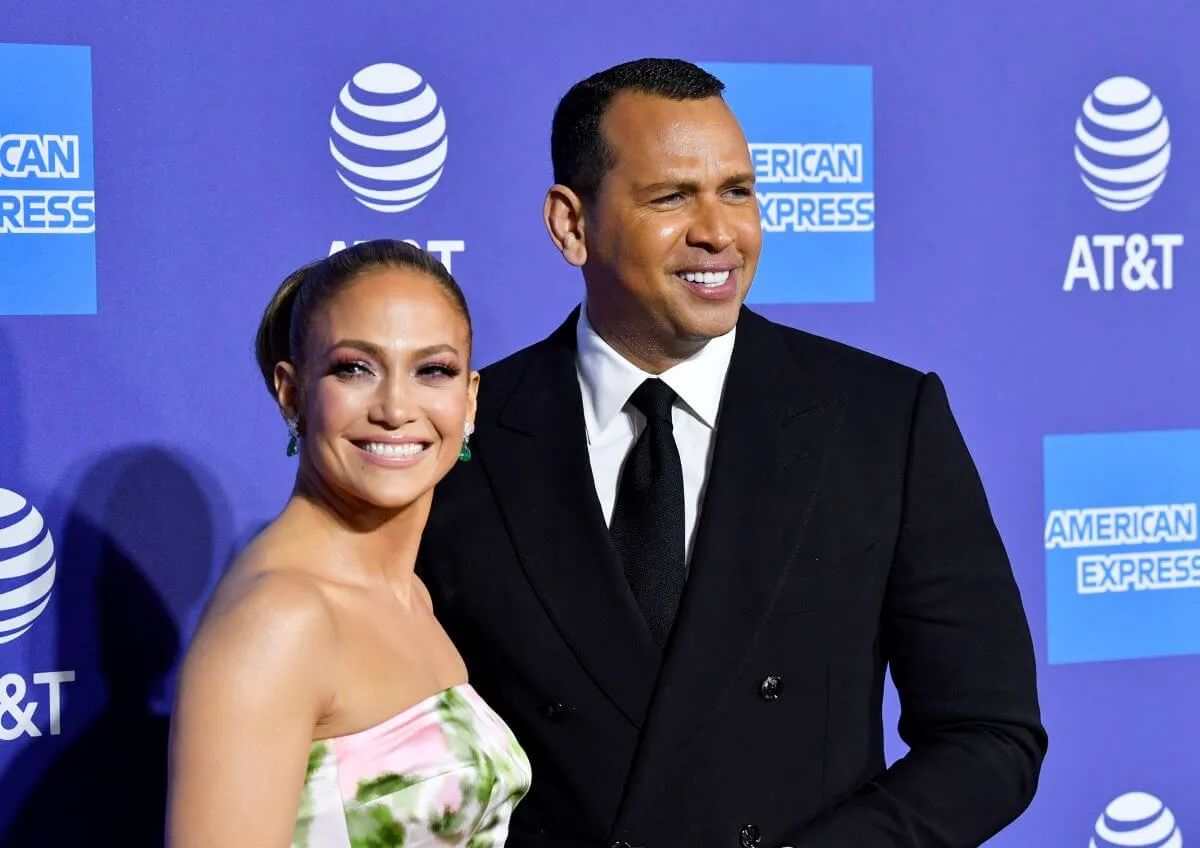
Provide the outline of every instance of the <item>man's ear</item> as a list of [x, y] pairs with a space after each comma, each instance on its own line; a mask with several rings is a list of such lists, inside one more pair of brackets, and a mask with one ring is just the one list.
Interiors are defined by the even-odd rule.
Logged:
[[555, 184], [548, 190], [544, 203], [543, 212], [544, 222], [555, 245], [568, 263], [581, 268], [587, 260], [583, 201], [573, 190], [562, 184]]

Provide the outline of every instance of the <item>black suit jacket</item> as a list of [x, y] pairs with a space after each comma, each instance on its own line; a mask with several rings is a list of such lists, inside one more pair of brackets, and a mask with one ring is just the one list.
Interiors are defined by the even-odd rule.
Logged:
[[[418, 565], [442, 621], [466, 660], [474, 686], [509, 723], [533, 763], [533, 787], [516, 811], [508, 844], [513, 848], [772, 846], [854, 848], [976, 846], [1024, 811], [1034, 793], [1047, 742], [1039, 717], [1033, 650], [1020, 596], [981, 485], [938, 378], [767, 320], [743, 308], [720, 411], [716, 441], [687, 584], [670, 644], [660, 653], [635, 605], [607, 533], [590, 470], [575, 362], [575, 314], [549, 338], [483, 370], [472, 462], [460, 465], [438, 486]], [[885, 769], [880, 699], [888, 664], [902, 702], [901, 734], [912, 752]]]

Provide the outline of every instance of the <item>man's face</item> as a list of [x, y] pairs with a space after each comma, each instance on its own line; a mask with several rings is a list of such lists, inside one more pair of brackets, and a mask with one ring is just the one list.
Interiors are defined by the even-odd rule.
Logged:
[[745, 137], [730, 109], [721, 98], [677, 101], [637, 92], [624, 92], [613, 98], [600, 127], [616, 159], [603, 178], [596, 197], [585, 205], [584, 234], [588, 256], [583, 269], [588, 291], [589, 316], [602, 334], [652, 354], [656, 349], [669, 356], [690, 351], [733, 328], [755, 272], [762, 242], [760, 215], [754, 192], [754, 174]]

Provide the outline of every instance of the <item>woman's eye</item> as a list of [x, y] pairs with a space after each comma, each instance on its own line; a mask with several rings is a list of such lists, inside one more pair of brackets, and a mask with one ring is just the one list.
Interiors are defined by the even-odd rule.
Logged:
[[349, 377], [355, 377], [371, 373], [366, 364], [358, 361], [337, 362], [332, 368], [330, 372], [338, 376]]
[[453, 378], [457, 376], [459, 372], [458, 369], [451, 365], [436, 363], [432, 363], [420, 367], [417, 372], [421, 376], [427, 376]]

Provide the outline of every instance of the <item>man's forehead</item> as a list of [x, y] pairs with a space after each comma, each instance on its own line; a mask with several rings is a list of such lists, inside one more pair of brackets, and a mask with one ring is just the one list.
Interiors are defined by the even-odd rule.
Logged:
[[606, 114], [601, 128], [619, 165], [623, 163], [631, 165], [644, 160], [673, 161], [680, 167], [709, 160], [715, 156], [725, 159], [749, 159], [747, 144], [739, 124], [725, 103], [719, 98], [678, 101], [635, 92], [617, 95]]
[[630, 89], [616, 94], [608, 105], [601, 122], [602, 128], [620, 131], [626, 129], [635, 131], [673, 126], [708, 126], [740, 129], [736, 119], [723, 99], [717, 96], [699, 99], [675, 99]]

